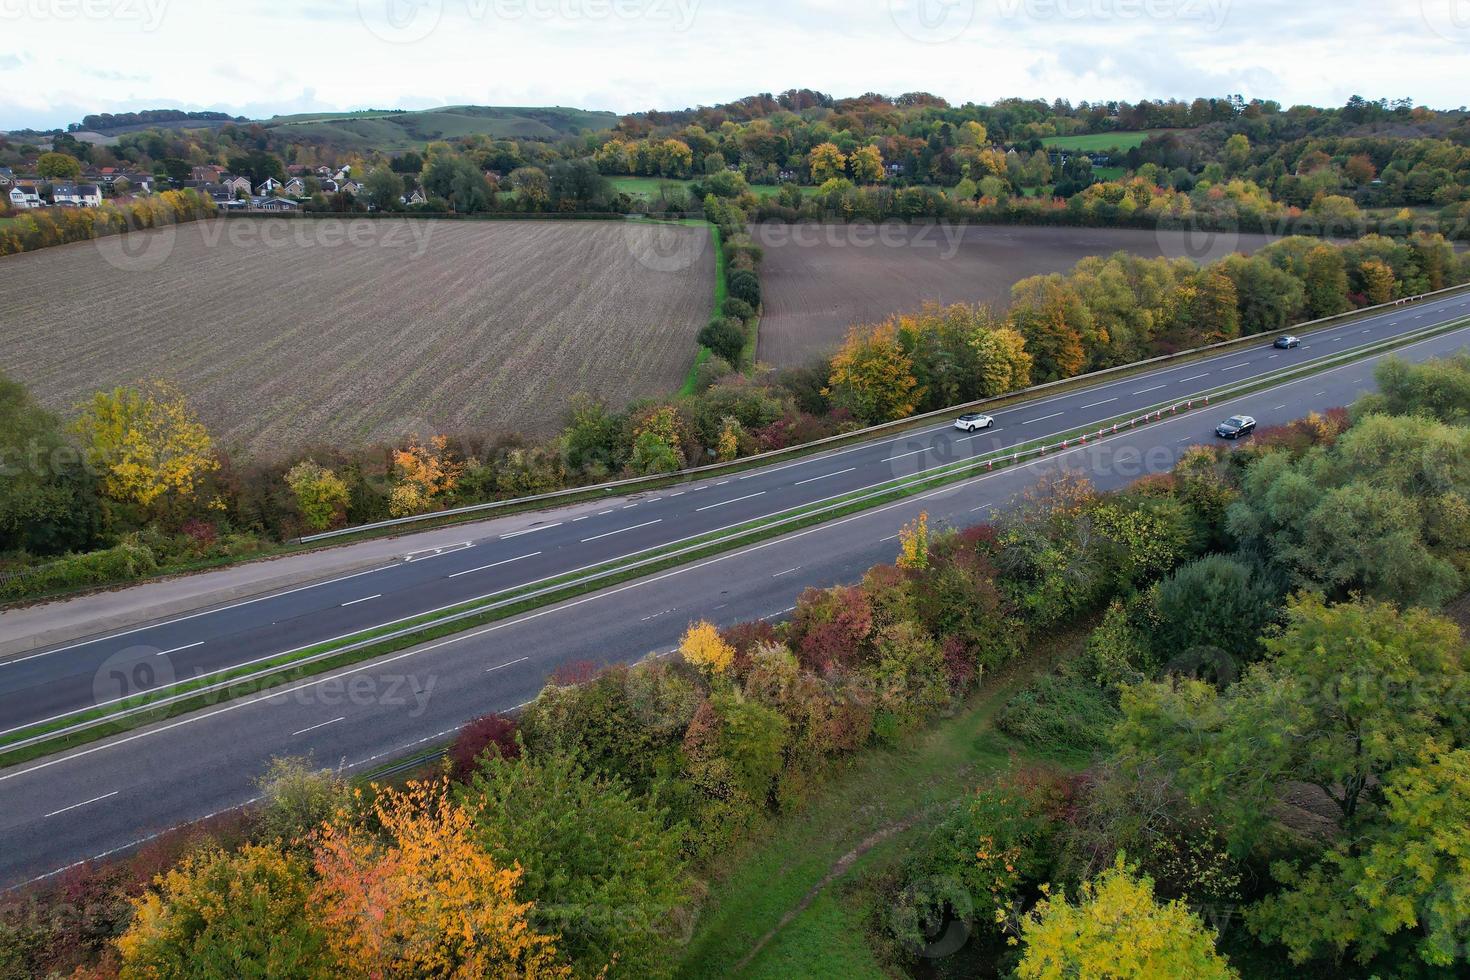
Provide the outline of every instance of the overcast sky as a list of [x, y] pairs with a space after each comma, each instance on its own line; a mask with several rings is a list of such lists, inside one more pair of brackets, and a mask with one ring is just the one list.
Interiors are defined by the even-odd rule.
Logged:
[[1341, 104], [1353, 93], [1452, 108], [1470, 102], [1465, 68], [1470, 62], [1470, 0], [903, 0], [273, 0], [0, 0], [0, 129], [60, 127], [90, 112], [166, 107], [219, 110], [255, 118], [291, 112], [461, 104], [566, 105], [622, 112], [715, 103], [762, 91], [808, 86], [837, 95], [928, 90], [957, 103], [1014, 96], [1100, 100], [1239, 94], [1293, 103]]

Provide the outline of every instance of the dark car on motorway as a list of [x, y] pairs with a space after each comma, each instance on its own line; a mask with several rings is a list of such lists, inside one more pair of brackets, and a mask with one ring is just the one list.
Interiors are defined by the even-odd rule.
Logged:
[[1215, 433], [1219, 437], [1229, 439], [1235, 439], [1253, 432], [1256, 426], [1256, 421], [1250, 416], [1239, 415], [1229, 418], [1216, 426]]
[[1273, 346], [1278, 349], [1288, 349], [1300, 346], [1300, 338], [1293, 335], [1285, 335], [1276, 339]]

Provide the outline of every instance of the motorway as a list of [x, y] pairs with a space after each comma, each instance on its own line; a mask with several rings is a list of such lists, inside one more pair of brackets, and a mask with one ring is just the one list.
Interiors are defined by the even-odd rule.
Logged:
[[[152, 833], [245, 802], [253, 795], [253, 780], [275, 755], [310, 755], [320, 763], [360, 770], [442, 737], [473, 716], [527, 703], [556, 667], [581, 661], [616, 662], [671, 648], [689, 621], [705, 617], [722, 624], [785, 613], [803, 587], [853, 580], [872, 563], [893, 559], [897, 528], [923, 509], [938, 523], [972, 524], [1057, 467], [1083, 471], [1105, 489], [1168, 466], [1185, 445], [1209, 439], [1214, 422], [1235, 410], [1252, 414], [1265, 426], [1350, 401], [1370, 384], [1375, 357], [1131, 431], [1105, 441], [945, 488], [288, 686], [272, 694], [231, 702], [61, 755], [0, 771], [0, 882], [13, 883], [137, 842]], [[971, 437], [944, 424], [726, 478], [711, 479], [588, 508], [521, 516], [515, 529], [427, 557], [0, 662], [0, 728], [10, 729], [93, 703], [112, 664], [149, 657], [160, 681], [228, 667], [782, 511], [970, 456], [1046, 436], [1470, 314], [1470, 295], [1419, 303], [1309, 335], [1300, 350], [1248, 349], [1144, 373], [997, 411], [997, 429]], [[1458, 350], [1470, 339], [1469, 327], [1403, 348], [1400, 356], [1417, 359]]]

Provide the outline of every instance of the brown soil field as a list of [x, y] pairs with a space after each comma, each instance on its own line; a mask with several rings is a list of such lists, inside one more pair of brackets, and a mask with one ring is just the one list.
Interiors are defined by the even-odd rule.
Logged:
[[838, 346], [851, 325], [879, 321], [891, 315], [915, 310], [925, 303], [984, 302], [1004, 310], [1014, 283], [1032, 275], [1067, 271], [1082, 258], [1124, 251], [1145, 256], [1186, 256], [1205, 263], [1237, 251], [1251, 252], [1273, 240], [1271, 236], [1065, 227], [910, 225], [893, 223], [880, 225], [760, 225], [751, 231], [765, 252], [761, 270], [764, 312], [761, 320], [758, 360], [779, 367], [799, 365]]
[[677, 390], [696, 353], [695, 335], [709, 316], [715, 272], [707, 229], [609, 221], [472, 221], [230, 218], [47, 249], [0, 259], [0, 370], [27, 385], [42, 403], [66, 417], [95, 390], [157, 378], [178, 384], [222, 443], [268, 457], [307, 445], [351, 444], [444, 432], [513, 431], [543, 436], [559, 429], [568, 401], [578, 390], [596, 393], [618, 408], [632, 398]]

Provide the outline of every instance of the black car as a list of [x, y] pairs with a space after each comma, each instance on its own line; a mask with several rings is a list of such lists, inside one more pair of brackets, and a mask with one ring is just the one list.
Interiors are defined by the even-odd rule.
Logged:
[[1214, 433], [1221, 438], [1234, 439], [1252, 432], [1256, 426], [1256, 421], [1250, 416], [1236, 415], [1217, 425]]
[[1300, 338], [1293, 335], [1284, 335], [1275, 340], [1274, 347], [1278, 349], [1289, 349], [1300, 346]]

